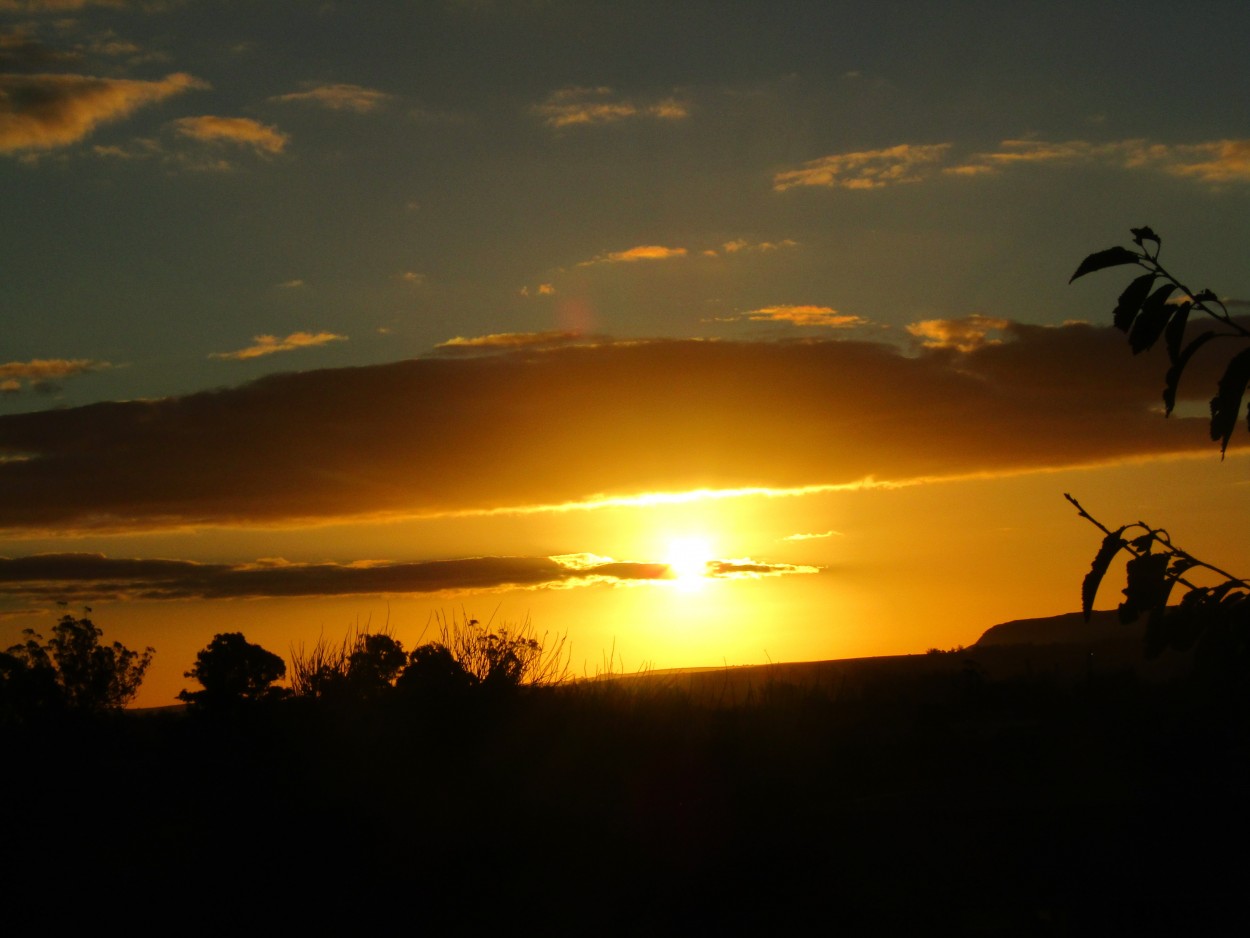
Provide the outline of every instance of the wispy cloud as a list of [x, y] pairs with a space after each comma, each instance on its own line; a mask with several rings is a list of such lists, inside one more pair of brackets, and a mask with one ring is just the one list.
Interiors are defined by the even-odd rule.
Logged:
[[282, 338], [271, 335], [255, 335], [253, 345], [236, 351], [210, 354], [209, 358], [232, 360], [247, 360], [281, 352], [319, 346], [336, 341], [346, 341], [348, 337], [327, 332], [314, 333], [296, 332]]
[[766, 241], [753, 243], [745, 239], [737, 239], [726, 242], [721, 245], [721, 250], [728, 254], [749, 253], [754, 252], [767, 253], [779, 250], [793, 248], [799, 246], [797, 241], [788, 238], [774, 242]]
[[664, 260], [688, 256], [688, 250], [683, 247], [670, 247], [658, 245], [639, 245], [623, 251], [603, 253], [587, 261], [580, 262], [579, 266], [588, 266], [607, 263], [628, 263], [642, 261]]
[[935, 165], [944, 159], [952, 144], [902, 144], [885, 149], [834, 154], [804, 163], [800, 168], [778, 172], [773, 179], [775, 191], [783, 191], [796, 187], [836, 187], [852, 189], [873, 189], [892, 185], [918, 182], [931, 172]]
[[[523, 511], [535, 506], [602, 504], [657, 493], [745, 490], [764, 493], [814, 486], [898, 485], [924, 479], [1029, 471], [1211, 449], [1206, 418], [1184, 416], [1165, 421], [1158, 414], [1164, 350], [1129, 356], [1116, 329], [1075, 324], [1051, 328], [1010, 323], [1000, 345], [985, 344], [964, 355], [847, 339], [794, 342], [710, 342], [666, 340], [554, 347], [534, 356], [527, 345], [486, 355], [436, 356], [384, 365], [275, 374], [235, 388], [180, 397], [0, 415], [0, 530], [150, 529], [172, 525], [293, 523], [301, 520]], [[1208, 400], [1219, 379], [1219, 368], [1197, 356], [1179, 387], [1184, 400]]]
[[1191, 177], [1208, 184], [1217, 184], [1250, 181], [1250, 139], [1228, 139], [1188, 144], [1167, 144], [1138, 139], [1103, 142], [1072, 140], [1056, 142], [1032, 139], [1018, 140], [1003, 140], [996, 150], [978, 153], [959, 164], [945, 169], [948, 173], [971, 175], [997, 172], [1015, 166], [1034, 164], [1070, 165], [1095, 164], [1117, 166], [1127, 169], [1149, 169], [1183, 177]]
[[708, 561], [707, 574], [711, 578], [726, 579], [754, 579], [799, 574], [814, 574], [820, 572], [820, 568], [815, 566], [778, 563], [768, 563], [746, 558]]
[[813, 326], [833, 328], [846, 328], [868, 324], [868, 320], [857, 315], [840, 313], [831, 307], [814, 305], [777, 305], [749, 311], [736, 316], [726, 317], [718, 321], [735, 321], [743, 319], [756, 322], [786, 322], [796, 326]]
[[354, 84], [338, 83], [339, 84], [308, 85], [306, 90], [270, 97], [271, 101], [287, 103], [299, 103], [310, 104], [334, 110], [342, 110], [364, 113], [376, 110], [386, 104], [393, 96], [386, 93]]
[[0, 596], [45, 601], [163, 600], [423, 594], [451, 591], [480, 591], [510, 588], [538, 589], [663, 579], [669, 572], [663, 564], [619, 562], [604, 558], [590, 565], [563, 564], [558, 557], [489, 556], [413, 562], [373, 561], [350, 563], [292, 563], [275, 559], [246, 563], [199, 563], [185, 560], [112, 558], [96, 553], [59, 553], [0, 559]]
[[817, 533], [798, 533], [786, 536], [781, 540], [788, 541], [802, 541], [820, 539], [825, 539], [841, 535], [833, 530], [823, 532]]
[[93, 6], [119, 8], [142, 6], [132, 0], [0, 0], [0, 11], [11, 11], [31, 13], [52, 12], [67, 12], [84, 9]]
[[541, 332], [500, 333], [471, 337], [458, 336], [439, 344], [434, 348], [440, 353], [446, 355], [467, 355], [523, 349], [538, 349], [559, 347], [576, 344], [597, 344], [603, 338], [572, 331], [545, 331]]
[[289, 141], [289, 136], [272, 126], [262, 124], [250, 118], [226, 117], [205, 115], [178, 119], [174, 123], [177, 134], [205, 143], [226, 143], [247, 146], [262, 154], [277, 154], [282, 152]]
[[36, 359], [24, 362], [11, 362], [0, 364], [0, 391], [7, 393], [15, 393], [21, 391], [24, 384], [37, 390], [48, 390], [53, 388], [55, 382], [74, 376], [109, 368], [109, 363], [86, 359]]
[[[964, 353], [969, 353], [988, 344], [1000, 344], [1003, 340], [1001, 336], [1010, 326], [1010, 321], [1003, 318], [972, 314], [964, 318], [924, 320], [907, 325], [907, 332], [921, 340], [924, 348], [937, 349], [949, 348]], [[999, 333], [999, 337], [991, 337], [991, 333]]]
[[640, 102], [616, 96], [610, 87], [571, 87], [555, 91], [542, 103], [533, 108], [546, 125], [558, 128], [611, 123], [627, 119], [643, 117], [664, 120], [679, 120], [688, 117], [688, 110], [685, 104], [674, 98], [666, 98], [650, 102]]
[[209, 88], [208, 84], [186, 73], [174, 73], [159, 81], [143, 81], [58, 74], [0, 75], [0, 153], [44, 150], [67, 146], [82, 140], [102, 124], [123, 119], [143, 107], [190, 90]]

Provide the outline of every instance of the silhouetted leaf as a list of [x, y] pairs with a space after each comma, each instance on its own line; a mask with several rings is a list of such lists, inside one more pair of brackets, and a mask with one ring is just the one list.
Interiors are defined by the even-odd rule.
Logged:
[[1188, 317], [1193, 305], [1191, 301], [1187, 300], [1177, 306], [1167, 324], [1165, 335], [1166, 345], [1170, 360], [1175, 363], [1178, 359], [1187, 323]]
[[1069, 283], [1086, 274], [1110, 267], [1136, 263], [1142, 256], [1123, 247], [1118, 246], [1088, 255], [1081, 263], [1070, 279]]
[[1188, 570], [1197, 565], [1198, 561], [1188, 556], [1174, 555], [1171, 560], [1171, 564], [1168, 575], [1173, 578], [1181, 576]]
[[1190, 342], [1180, 354], [1165, 376], [1165, 387], [1163, 393], [1163, 398], [1165, 405], [1165, 415], [1169, 415], [1174, 408], [1178, 385], [1181, 375], [1189, 360], [1198, 349], [1217, 334], [1209, 329]]
[[1133, 323], [1129, 336], [1130, 345], [1134, 354], [1151, 348], [1161, 335], [1174, 309], [1167, 301], [1176, 288], [1174, 284], [1165, 284], [1154, 291], [1145, 301], [1139, 315]]
[[1250, 380], [1250, 348], [1241, 351], [1230, 361], [1219, 383], [1217, 396], [1211, 399], [1211, 422], [1210, 429], [1211, 439], [1221, 442], [1221, 453], [1224, 454], [1237, 420], [1244, 392]]
[[1127, 526], [1123, 526], [1115, 531], [1108, 533], [1105, 537], [1082, 584], [1082, 610], [1085, 620], [1089, 621], [1095, 597], [1099, 586], [1111, 562], [1115, 556], [1125, 545], [1122, 535]]
[[1153, 610], [1164, 604], [1167, 593], [1166, 575], [1168, 560], [1168, 554], [1148, 554], [1132, 558], [1126, 565], [1127, 584], [1123, 592], [1126, 598], [1119, 608], [1120, 620], [1125, 623], [1133, 622], [1144, 612]]
[[1121, 294], [1113, 314], [1113, 322], [1116, 328], [1123, 332], [1127, 333], [1135, 317], [1145, 301], [1156, 278], [1156, 274], [1148, 273], [1134, 279]]
[[1154, 233], [1150, 227], [1146, 226], [1139, 228], [1130, 228], [1134, 242], [1142, 247], [1144, 241], [1153, 241], [1156, 245], [1160, 245], [1161, 241], [1158, 235]]
[[1133, 539], [1130, 543], [1133, 549], [1140, 552], [1148, 553], [1150, 552], [1155, 540], [1153, 532], [1149, 532]]
[[1203, 289], [1193, 297], [1195, 302], [1203, 303], [1219, 299], [1218, 298], [1215, 293], [1209, 289]]

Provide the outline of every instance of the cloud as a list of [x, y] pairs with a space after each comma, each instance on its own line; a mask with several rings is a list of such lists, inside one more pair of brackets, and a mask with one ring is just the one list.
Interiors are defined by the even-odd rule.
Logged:
[[731, 317], [728, 321], [744, 318], [750, 321], [787, 322], [797, 326], [816, 326], [834, 328], [846, 328], [867, 324], [868, 320], [856, 315], [839, 313], [831, 307], [810, 305], [778, 305], [749, 311], [737, 317]]
[[1011, 324], [1007, 319], [974, 314], [958, 319], [947, 319], [925, 320], [910, 324], [906, 328], [910, 334], [921, 339], [924, 347], [932, 349], [949, 348], [965, 353], [971, 352], [988, 344], [1001, 344], [1002, 338], [990, 338], [990, 333], [1007, 331]]
[[820, 572], [820, 567], [779, 563], [767, 563], [753, 560], [749, 558], [740, 559], [709, 561], [707, 565], [707, 576], [722, 579], [753, 579], [798, 574], [814, 574]]
[[824, 539], [836, 536], [840, 536], [839, 532], [829, 530], [829, 531], [818, 533], [798, 533], [786, 536], [781, 540], [790, 541], [801, 541], [817, 539]]
[[290, 137], [272, 126], [262, 124], [249, 118], [225, 117], [206, 115], [202, 116], [180, 118], [173, 123], [178, 135], [206, 143], [228, 143], [251, 147], [259, 154], [279, 154], [284, 150]]
[[346, 110], [358, 113], [365, 113], [378, 109], [393, 97], [389, 94], [354, 84], [339, 83], [324, 85], [310, 85], [307, 90], [272, 97], [268, 100], [279, 102], [312, 104], [333, 110]]
[[687, 248], [678, 247], [674, 248], [658, 245], [640, 245], [623, 251], [604, 253], [590, 260], [581, 262], [578, 266], [587, 266], [606, 263], [626, 263], [642, 261], [664, 260], [688, 256]]
[[132, 0], [0, 0], [0, 11], [11, 11], [32, 13], [49, 12], [66, 12], [79, 10], [94, 6], [114, 8], [118, 9], [136, 5]]
[[755, 252], [768, 253], [774, 251], [798, 246], [798, 242], [788, 238], [775, 242], [766, 242], [751, 243], [744, 239], [737, 239], [726, 242], [722, 245], [722, 249], [725, 253], [730, 254], [749, 252]]
[[[545, 348], [537, 355], [529, 343], [489, 355], [439, 356], [381, 365], [275, 374], [237, 387], [159, 400], [135, 400], [0, 416], [0, 531], [153, 530], [174, 525], [265, 524], [520, 510], [698, 490], [780, 491], [812, 486], [851, 486], [1030, 471], [1186, 452], [1213, 454], [1206, 418], [1158, 415], [1167, 352], [1160, 347], [1133, 357], [1115, 328], [1073, 324], [1052, 328], [1010, 323], [1001, 342], [961, 354], [947, 348], [907, 351], [882, 342], [840, 339], [770, 342], [667, 340]], [[1184, 400], [1208, 400], [1218, 383], [1219, 355], [1192, 361], [1179, 390]]]
[[898, 184], [919, 182], [929, 173], [933, 165], [944, 159], [951, 144], [916, 145], [902, 144], [886, 149], [835, 154], [805, 163], [802, 167], [777, 173], [774, 177], [774, 189], [778, 192], [801, 186], [838, 187], [852, 189], [871, 189]]
[[554, 295], [557, 291], [552, 283], [541, 283], [532, 289], [527, 285], [522, 286], [519, 290], [519, 295], [524, 297], [539, 296], [547, 296]]
[[17, 393], [22, 389], [22, 381], [37, 390], [47, 388], [51, 383], [69, 377], [109, 368], [109, 363], [85, 359], [36, 359], [25, 362], [11, 362], [0, 364], [0, 391], [7, 393]]
[[305, 281], [297, 278], [279, 283], [277, 286], [281, 289], [298, 289], [305, 288], [307, 285]]
[[634, 118], [648, 118], [664, 120], [680, 120], [689, 116], [687, 106], [672, 97], [649, 103], [640, 103], [615, 97], [610, 87], [570, 87], [555, 91], [541, 104], [534, 106], [533, 111], [541, 117], [546, 125], [557, 128], [603, 124]]
[[1192, 177], [1209, 184], [1219, 184], [1250, 181], [1250, 139], [1228, 139], [1190, 144], [1162, 144], [1140, 138], [1098, 143], [1078, 140], [1055, 142], [1039, 140], [1003, 140], [997, 150], [976, 154], [961, 164], [945, 169], [948, 173], [971, 175], [996, 172], [1009, 167], [1030, 164], [1051, 164], [1066, 165], [1095, 164], [1117, 166], [1126, 169], [1149, 169], [1183, 177]]
[[254, 336], [254, 345], [237, 351], [222, 353], [211, 353], [209, 358], [233, 360], [245, 360], [297, 349], [320, 346], [334, 341], [346, 341], [348, 337], [327, 332], [314, 333], [298, 332], [281, 338], [271, 335], [262, 335]]
[[602, 337], [590, 336], [574, 331], [544, 331], [531, 333], [499, 333], [473, 337], [455, 337], [436, 346], [436, 351], [445, 355], [459, 355], [489, 353], [521, 349], [544, 349], [577, 344], [593, 344], [602, 341]]
[[50, 149], [67, 146], [84, 139], [99, 125], [125, 118], [140, 108], [190, 90], [209, 88], [208, 84], [185, 73], [174, 73], [159, 81], [143, 81], [56, 74], [0, 75], [0, 153]]
[[111, 558], [99, 553], [53, 553], [0, 559], [0, 596], [27, 600], [58, 601], [232, 599], [418, 594], [472, 590], [557, 588], [661, 579], [668, 575], [664, 564], [616, 562], [607, 558], [590, 565], [567, 565], [552, 557], [478, 557], [410, 562], [294, 563], [276, 559], [247, 563], [200, 563], [186, 560]]

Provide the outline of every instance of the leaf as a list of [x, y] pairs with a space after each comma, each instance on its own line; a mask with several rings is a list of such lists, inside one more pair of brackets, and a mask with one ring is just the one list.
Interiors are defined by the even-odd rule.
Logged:
[[1163, 398], [1165, 405], [1165, 416], [1170, 414], [1174, 408], [1178, 385], [1181, 375], [1189, 360], [1198, 349], [1217, 334], [1212, 329], [1200, 335], [1189, 343], [1176, 360], [1165, 376], [1165, 387], [1163, 393]]
[[1141, 312], [1134, 322], [1129, 335], [1130, 345], [1134, 354], [1151, 348], [1161, 335], [1174, 309], [1166, 303], [1176, 288], [1174, 284], [1165, 284], [1154, 291], [1146, 300], [1142, 307]]
[[1123, 332], [1127, 333], [1129, 328], [1145, 300], [1156, 278], [1156, 274], [1148, 273], [1134, 279], [1121, 294], [1113, 314], [1113, 322], [1116, 328]]
[[1221, 442], [1221, 455], [1225, 453], [1239, 414], [1242, 398], [1247, 385], [1250, 381], [1250, 348], [1246, 348], [1232, 358], [1220, 380], [1217, 394], [1211, 401], [1211, 420], [1210, 429], [1211, 439]]
[[1089, 621], [1095, 597], [1099, 586], [1111, 562], [1119, 551], [1126, 546], [1122, 535], [1127, 526], [1123, 526], [1106, 535], [1083, 581], [1082, 588], [1082, 610], [1085, 620]]
[[1133, 539], [1130, 543], [1133, 550], [1145, 553], [1149, 553], [1153, 545], [1155, 539], [1154, 532], [1148, 532]]
[[1198, 561], [1191, 557], [1183, 555], [1174, 555], [1171, 560], [1171, 565], [1168, 572], [1168, 576], [1174, 579], [1179, 577], [1192, 568], [1198, 565]]
[[1127, 624], [1134, 621], [1144, 612], [1151, 611], [1163, 605], [1167, 594], [1166, 572], [1169, 558], [1167, 554], [1148, 554], [1132, 558], [1126, 565], [1127, 584], [1123, 592], [1126, 598], [1119, 608], [1120, 621]]
[[1110, 267], [1136, 263], [1141, 259], [1141, 255], [1122, 247], [1118, 246], [1089, 255], [1085, 258], [1070, 279], [1070, 283], [1086, 274]]
[[1161, 241], [1158, 235], [1154, 233], [1150, 227], [1146, 226], [1139, 228], [1132, 228], [1130, 229], [1134, 242], [1140, 246], [1143, 246], [1143, 241], [1153, 241], [1156, 245], [1160, 245]]
[[1191, 301], [1187, 300], [1178, 305], [1167, 325], [1165, 332], [1165, 340], [1170, 360], [1175, 363], [1179, 355], [1181, 342], [1182, 342], [1187, 324], [1188, 317], [1193, 305]]

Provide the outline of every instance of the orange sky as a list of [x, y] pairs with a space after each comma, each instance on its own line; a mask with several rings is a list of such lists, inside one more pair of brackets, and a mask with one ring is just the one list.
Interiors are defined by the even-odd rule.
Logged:
[[[1205, 420], [1223, 359], [1213, 343], [1189, 365], [1175, 415], [1162, 418], [1163, 349], [1133, 356], [1109, 320], [1125, 278], [1110, 272], [1066, 284], [1080, 259], [1148, 223], [1165, 237], [1164, 262], [1240, 316], [1250, 305], [1250, 133], [1247, 4], [1088, 3], [598, 2], [145, 3], [140, 0], [0, 0], [0, 258], [0, 647], [87, 604], [108, 637], [158, 649], [140, 704], [168, 703], [214, 632], [238, 630], [274, 650], [384, 621], [411, 645], [434, 614], [464, 614], [569, 634], [574, 669], [664, 667], [911, 652], [969, 642], [999, 620], [1072, 611], [1098, 536], [1061, 497], [1068, 490], [1104, 522], [1167, 524], [1179, 544], [1236, 572], [1250, 569], [1244, 521], [1250, 498], [1244, 419], [1223, 462]], [[1203, 51], [1201, 69], [1146, 69], [1139, 50], [1161, 45]], [[703, 542], [707, 577], [673, 579], [674, 543]]]

